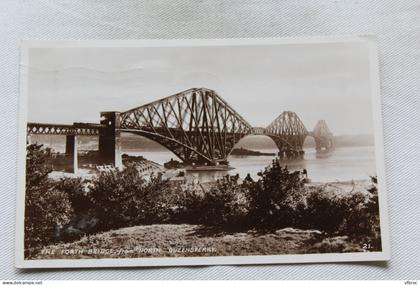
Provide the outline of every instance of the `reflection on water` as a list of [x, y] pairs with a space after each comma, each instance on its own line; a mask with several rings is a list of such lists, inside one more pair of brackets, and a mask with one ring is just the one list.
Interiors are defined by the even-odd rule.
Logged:
[[[343, 147], [335, 149], [332, 153], [327, 154], [317, 155], [315, 149], [305, 149], [305, 156], [304, 160], [283, 162], [291, 170], [298, 170], [307, 169], [309, 178], [314, 182], [348, 181], [353, 179], [357, 180], [362, 179], [367, 179], [369, 175], [375, 175], [376, 173], [374, 150], [373, 146], [365, 147]], [[229, 171], [188, 171], [187, 174], [195, 177], [202, 182], [213, 181], [227, 174], [235, 175], [239, 174], [242, 179], [249, 173], [254, 178], [258, 177], [257, 173], [269, 165], [274, 157], [268, 156], [230, 156], [228, 160], [234, 169]], [[168, 151], [123, 151], [131, 155], [141, 155], [148, 159], [156, 162], [162, 164], [172, 158], [177, 159], [174, 154]], [[276, 152], [276, 149], [262, 149], [263, 152]]]

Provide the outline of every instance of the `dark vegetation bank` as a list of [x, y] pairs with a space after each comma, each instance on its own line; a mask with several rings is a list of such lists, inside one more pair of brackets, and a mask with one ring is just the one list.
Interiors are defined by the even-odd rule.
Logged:
[[[50, 162], [51, 152], [41, 145], [34, 144], [27, 146], [26, 177], [25, 224], [25, 258], [34, 258], [45, 246], [87, 239], [99, 233], [104, 233], [122, 228], [150, 225], [199, 225], [201, 236], [205, 233], [209, 236], [225, 236], [249, 235], [253, 237], [271, 236], [282, 229], [287, 228], [320, 232], [306, 252], [334, 252], [372, 250], [377, 251], [381, 250], [377, 181], [373, 176], [370, 189], [364, 193], [358, 192], [336, 195], [323, 191], [322, 185], [309, 191], [298, 172], [291, 172], [276, 160], [259, 174], [259, 179], [255, 181], [248, 176], [241, 182], [234, 176], [227, 176], [213, 184], [207, 189], [197, 187], [190, 189], [171, 186], [159, 176], [143, 177], [132, 167], [127, 167], [121, 171], [114, 170], [102, 172], [90, 180], [83, 180], [79, 178], [63, 178], [57, 181], [47, 177], [52, 170]], [[347, 245], [342, 245], [345, 238]], [[357, 245], [349, 248], [348, 244]]]

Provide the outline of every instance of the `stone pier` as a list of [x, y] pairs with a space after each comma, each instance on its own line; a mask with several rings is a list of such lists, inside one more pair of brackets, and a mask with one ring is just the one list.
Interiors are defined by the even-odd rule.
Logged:
[[75, 174], [78, 172], [78, 155], [77, 140], [77, 136], [75, 135], [66, 135], [66, 157], [73, 163], [71, 163], [69, 171]]
[[122, 169], [121, 144], [120, 118], [120, 112], [101, 112], [101, 125], [106, 127], [100, 130], [99, 139], [99, 156], [102, 163], [107, 164], [112, 164], [117, 168]]

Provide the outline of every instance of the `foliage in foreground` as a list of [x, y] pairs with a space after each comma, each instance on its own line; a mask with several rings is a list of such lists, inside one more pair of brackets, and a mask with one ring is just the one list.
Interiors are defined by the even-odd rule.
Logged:
[[198, 224], [203, 224], [211, 226], [217, 226], [225, 228], [236, 229], [242, 228], [247, 223], [246, 219], [248, 216], [248, 203], [245, 194], [238, 181], [238, 176], [227, 176], [217, 181], [216, 185], [212, 185], [208, 191], [197, 191], [197, 189], [190, 191], [184, 191], [180, 194], [182, 198], [178, 200], [179, 202], [178, 207], [179, 211], [174, 216], [174, 220], [180, 222]]
[[297, 211], [303, 200], [304, 185], [302, 180], [298, 171], [290, 172], [287, 168], [281, 166], [279, 160], [274, 160], [271, 165], [265, 169], [262, 173], [259, 173], [260, 179], [256, 182], [249, 180], [244, 183], [249, 201], [249, 221], [253, 227], [265, 229], [276, 229], [284, 227], [293, 226], [298, 218]]
[[[48, 162], [49, 152], [38, 145], [32, 145], [28, 148], [27, 165], [27, 190], [25, 221], [25, 248], [35, 248], [54, 241], [58, 230], [70, 222], [73, 217], [88, 214], [98, 219], [93, 232], [104, 231], [117, 228], [156, 223], [178, 223], [201, 224], [231, 231], [245, 231], [251, 229], [268, 232], [287, 227], [321, 230], [329, 236], [342, 235], [368, 243], [376, 250], [380, 249], [379, 212], [376, 178], [372, 178], [372, 187], [369, 194], [363, 194], [359, 192], [337, 196], [332, 195], [321, 188], [308, 193], [298, 172], [291, 172], [277, 160], [259, 174], [260, 178], [255, 182], [249, 176], [240, 184], [237, 176], [226, 176], [208, 189], [195, 190], [174, 189], [159, 176], [146, 179], [140, 175], [134, 166], [129, 166], [121, 171], [116, 170], [103, 172], [89, 182], [76, 178], [64, 178], [59, 181], [50, 181], [47, 176], [51, 169]], [[319, 246], [327, 248], [331, 242], [324, 242]]]
[[31, 255], [31, 249], [35, 249], [52, 242], [55, 238], [59, 229], [69, 222], [72, 216], [73, 212], [67, 193], [56, 189], [53, 182], [49, 180], [47, 176], [53, 170], [49, 163], [51, 155], [50, 149], [43, 149], [41, 145], [34, 144], [27, 147], [26, 169], [26, 185], [25, 208], [25, 221], [24, 236], [25, 248], [29, 250], [25, 251], [26, 256]]
[[168, 207], [169, 203], [168, 196], [165, 190], [168, 189], [160, 176], [156, 177], [152, 176], [149, 180], [145, 180], [138, 172], [135, 167], [128, 167], [121, 171], [116, 170], [103, 172], [96, 178], [92, 180], [89, 189], [89, 196], [97, 218], [99, 219], [98, 230], [105, 230], [127, 226], [164, 222], [168, 220], [169, 211]]

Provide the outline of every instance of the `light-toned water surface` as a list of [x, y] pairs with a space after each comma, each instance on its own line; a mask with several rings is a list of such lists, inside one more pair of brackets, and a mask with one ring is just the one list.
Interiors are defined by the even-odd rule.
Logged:
[[[366, 146], [364, 147], [341, 147], [336, 149], [330, 153], [321, 156], [316, 154], [315, 149], [305, 149], [305, 155], [304, 160], [283, 162], [292, 170], [298, 170], [307, 169], [309, 178], [314, 182], [321, 182], [344, 181], [366, 179], [371, 175], [376, 175], [374, 148], [373, 146]], [[273, 156], [229, 156], [230, 165], [235, 169], [229, 171], [229, 174], [238, 174], [243, 178], [249, 173], [253, 178], [257, 178], [257, 173], [262, 170], [272, 162]], [[156, 162], [162, 164], [172, 158], [177, 159], [174, 154], [168, 151], [159, 151], [123, 150], [123, 152], [132, 155], [141, 155], [148, 159]], [[227, 174], [227, 171], [198, 171], [188, 173], [197, 177], [201, 181], [209, 181], [220, 177]], [[263, 149], [259, 151], [275, 153], [277, 149]]]
[[[283, 162], [292, 170], [298, 170], [307, 169], [309, 178], [314, 182], [328, 182], [358, 180], [368, 179], [372, 175], [376, 175], [374, 146], [361, 146], [357, 147], [338, 147], [329, 154], [317, 155], [314, 148], [305, 148], [305, 155], [303, 160]], [[203, 182], [211, 181], [219, 178], [229, 173], [233, 175], [239, 174], [242, 179], [249, 173], [254, 178], [258, 177], [257, 173], [269, 165], [275, 156], [236, 156], [232, 155], [228, 158], [230, 165], [234, 169], [227, 171], [189, 171], [188, 174], [196, 177]], [[122, 153], [138, 156], [140, 155], [149, 160], [162, 164], [170, 160], [171, 158], [179, 160], [172, 152], [163, 148], [152, 150], [139, 147], [139, 148], [122, 149]], [[64, 151], [64, 139], [59, 142], [54, 142], [43, 139], [42, 143], [60, 152]], [[97, 141], [86, 144], [79, 144], [79, 150], [95, 150], [98, 148]], [[257, 149], [262, 152], [273, 153], [277, 153], [277, 149], [273, 148], [267, 149]]]

